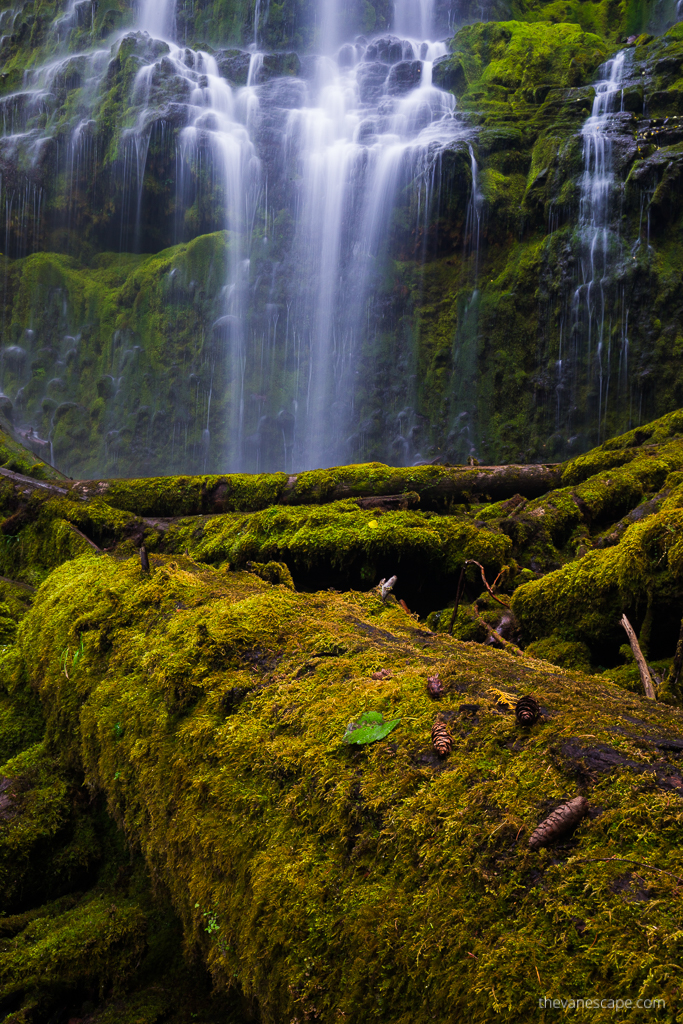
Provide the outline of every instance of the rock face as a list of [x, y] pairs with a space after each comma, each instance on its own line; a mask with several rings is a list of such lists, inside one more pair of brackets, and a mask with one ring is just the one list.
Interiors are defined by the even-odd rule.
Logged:
[[400, 61], [392, 66], [387, 81], [387, 92], [391, 95], [399, 95], [404, 94], [418, 87], [420, 83], [422, 74], [422, 62], [418, 61]]
[[[143, 511], [160, 482], [101, 482], [88, 493], [24, 456], [27, 477], [1, 467], [0, 510], [0, 550], [0, 996], [15, 1018], [117, 1020], [291, 1021], [353, 1019], [490, 1022], [493, 987], [505, 1021], [523, 1024], [538, 1008], [538, 978], [578, 977], [583, 991], [609, 991], [615, 947], [633, 964], [622, 996], [633, 1001], [658, 976], [657, 997], [675, 1006], [678, 982], [670, 977], [670, 948], [682, 928], [677, 893], [683, 871], [679, 834], [683, 724], [680, 647], [683, 417], [679, 412], [631, 432], [557, 468], [561, 485], [531, 501], [519, 495], [436, 512], [324, 499], [325, 471], [307, 475], [318, 504], [278, 506], [274, 480], [242, 476], [229, 480], [243, 501], [260, 494], [260, 511], [151, 518], [115, 507], [116, 493]], [[637, 673], [610, 632], [618, 609], [627, 611], [660, 684], [656, 702], [637, 693]], [[459, 590], [460, 606], [451, 638], [435, 611], [425, 622], [404, 609]], [[517, 628], [504, 650], [492, 649], [485, 626], [513, 620]], [[178, 503], [209, 489], [211, 477], [176, 482]], [[20, 458], [21, 448], [3, 430], [0, 456]], [[589, 658], [582, 667], [558, 668], [582, 647]], [[383, 601], [378, 583], [394, 571], [398, 579]], [[515, 717], [521, 703], [535, 712], [533, 726]], [[438, 712], [424, 682], [436, 680], [439, 690]], [[362, 743], [348, 742], [359, 722], [367, 723]], [[642, 1013], [634, 1006], [622, 1019], [636, 1024]], [[659, 942], [641, 927], [644, 913]]]

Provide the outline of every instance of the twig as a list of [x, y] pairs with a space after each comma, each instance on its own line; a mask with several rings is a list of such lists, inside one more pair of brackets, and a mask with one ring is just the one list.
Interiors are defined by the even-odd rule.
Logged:
[[29, 592], [35, 592], [35, 588], [30, 585], [10, 578], [5, 576], [0, 576], [0, 582], [5, 582], [13, 585]]
[[674, 691], [678, 684], [683, 666], [683, 621], [682, 619], [680, 630], [679, 637], [672, 665], [669, 673], [668, 680], [669, 685]]
[[471, 559], [467, 559], [464, 565], [470, 564], [474, 564], [478, 566], [480, 570], [483, 583], [491, 596], [500, 604], [504, 607], [509, 610], [510, 605], [494, 594], [492, 587], [488, 583], [483, 566], [475, 560]]
[[0, 475], [12, 481], [16, 484], [22, 485], [22, 489], [37, 489], [51, 493], [58, 494], [63, 496], [69, 494], [69, 489], [65, 488], [30, 477], [0, 467]]
[[462, 594], [466, 564], [466, 562], [462, 567], [459, 579], [454, 606], [448, 631], [449, 635], [452, 635], [455, 621], [457, 615]]
[[72, 531], [82, 538], [84, 540], [96, 551], [101, 554], [102, 550], [98, 545], [85, 535], [82, 531], [72, 524], [69, 524]]
[[613, 855], [612, 857], [594, 858], [572, 858], [571, 863], [615, 862], [632, 864], [642, 868], [646, 868], [666, 874], [673, 878], [679, 883], [683, 884], [683, 878], [677, 876], [671, 872], [653, 865], [626, 858], [619, 858]]
[[642, 683], [647, 697], [654, 700], [656, 699], [654, 685], [636, 635], [630, 622], [625, 613], [620, 618], [620, 623], [626, 632], [632, 651], [638, 666]]
[[489, 636], [501, 644], [505, 650], [517, 656], [523, 656], [524, 652], [514, 644], [506, 640], [494, 629], [485, 621], [481, 615], [477, 615], [477, 621], [483, 625], [488, 632]]

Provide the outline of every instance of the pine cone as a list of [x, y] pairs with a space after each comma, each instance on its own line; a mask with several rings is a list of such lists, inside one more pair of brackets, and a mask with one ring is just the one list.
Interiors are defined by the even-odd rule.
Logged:
[[438, 674], [427, 678], [427, 691], [429, 696], [434, 699], [439, 699], [443, 694], [444, 690]]
[[589, 804], [585, 797], [579, 796], [564, 804], [559, 807], [535, 829], [529, 840], [530, 849], [535, 850], [547, 845], [571, 831], [576, 827], [586, 813]]
[[445, 723], [437, 719], [434, 724], [431, 731], [432, 743], [439, 757], [443, 757], [450, 753], [453, 743], [452, 737]]
[[517, 721], [520, 725], [528, 727], [534, 725], [540, 716], [540, 708], [538, 703], [533, 696], [525, 696], [518, 701], [515, 708], [515, 713]]

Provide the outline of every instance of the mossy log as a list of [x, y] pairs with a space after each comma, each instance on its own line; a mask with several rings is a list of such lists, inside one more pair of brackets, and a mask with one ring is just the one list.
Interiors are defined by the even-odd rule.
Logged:
[[462, 467], [421, 466], [396, 469], [377, 463], [310, 471], [291, 476], [283, 473], [194, 477], [164, 477], [134, 480], [78, 481], [71, 486], [72, 493], [83, 498], [100, 497], [113, 507], [145, 516], [189, 516], [234, 511], [257, 511], [272, 505], [288, 506], [321, 504], [352, 498], [388, 497], [418, 494], [421, 509], [443, 511], [451, 505], [480, 497], [496, 501], [519, 494], [532, 499], [559, 485], [562, 467], [554, 465], [525, 465]]
[[[84, 771], [89, 786], [106, 794], [110, 811], [171, 893], [189, 942], [202, 954], [219, 988], [239, 987], [265, 1022], [363, 1020], [418, 1024], [439, 1020], [490, 1021], [492, 998], [498, 1020], [529, 1020], [544, 993], [556, 994], [558, 978], [575, 991], [611, 991], [613, 949], [628, 950], [630, 966], [620, 982], [627, 997], [679, 999], [670, 953], [683, 927], [683, 909], [675, 895], [683, 869], [679, 837], [683, 785], [676, 753], [683, 745], [683, 714], [589, 677], [427, 632], [378, 594], [301, 594], [249, 574], [198, 565], [189, 558], [151, 555], [148, 575], [135, 557], [125, 561], [85, 554], [53, 571], [20, 629], [20, 655], [45, 711], [47, 748]], [[578, 793], [599, 811], [546, 851], [529, 851], [528, 838], [553, 809]], [[387, 740], [353, 751], [341, 742], [346, 726], [366, 709], [402, 721]], [[444, 685], [439, 711], [455, 738], [449, 758], [441, 762], [429, 746], [434, 713], [424, 682], [437, 671]], [[533, 691], [545, 714], [530, 736], [522, 736], [512, 711], [519, 696]], [[61, 669], [60, 654], [80, 636], [85, 652], [69, 679]]]
[[[135, 989], [151, 976], [165, 1015], [174, 998], [156, 963], [179, 963], [181, 942], [209, 967], [217, 991], [237, 993], [265, 1024], [346, 1019], [421, 1024], [436, 1019], [490, 1020], [492, 994], [500, 1020], [525, 1021], [559, 977], [591, 992], [610, 985], [612, 949], [629, 950], [628, 997], [677, 999], [669, 953], [683, 927], [675, 894], [683, 874], [679, 844], [683, 710], [647, 701], [602, 677], [557, 668], [560, 661], [589, 668], [596, 652], [623, 641], [617, 619], [627, 610], [648, 659], [670, 625], [672, 656], [680, 630], [683, 454], [675, 433], [658, 424], [624, 445], [590, 454], [575, 478], [537, 498], [445, 505], [442, 512], [411, 508], [416, 468], [397, 507], [392, 501], [332, 500], [337, 470], [310, 474], [319, 503], [281, 505], [286, 477], [237, 478], [242, 501], [274, 497], [270, 508], [178, 517], [142, 516], [72, 487], [34, 488], [5, 476], [0, 555], [0, 788], [0, 993], [25, 1015], [46, 1020], [76, 992], [109, 990], [133, 1007], [148, 999]], [[372, 587], [381, 576], [398, 575], [398, 584], [454, 592], [468, 557], [496, 572], [517, 616], [513, 637], [529, 648], [495, 651], [485, 643], [504, 611], [488, 593], [458, 610], [456, 634], [469, 616], [478, 631], [473, 644], [430, 631]], [[576, 796], [587, 797], [591, 811], [575, 832], [538, 853], [527, 848], [535, 827]], [[348, 725], [367, 710], [401, 722], [384, 741], [354, 749], [341, 742]], [[435, 711], [425, 683], [437, 675], [442, 685], [438, 712], [454, 741], [448, 757], [440, 760], [430, 744]], [[517, 725], [513, 708], [532, 695], [543, 713], [531, 732]], [[192, 508], [207, 478], [188, 478], [179, 505]], [[661, 938], [654, 953], [639, 923], [644, 912]], [[152, 508], [158, 481], [132, 481]], [[130, 862], [122, 837], [134, 848], [134, 884], [118, 881]], [[667, 680], [657, 696], [678, 703], [678, 683]], [[176, 908], [154, 902], [147, 872]], [[233, 1005], [219, 1019], [245, 1024]], [[482, 587], [480, 570], [473, 565], [468, 587]]]

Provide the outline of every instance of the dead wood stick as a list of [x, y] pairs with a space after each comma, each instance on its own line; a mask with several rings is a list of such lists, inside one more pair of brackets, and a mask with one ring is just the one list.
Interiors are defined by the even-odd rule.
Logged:
[[62, 487], [14, 472], [0, 466], [0, 476], [4, 477], [11, 481], [15, 486], [20, 487], [23, 492], [29, 492], [33, 490], [37, 490], [62, 496], [68, 495], [71, 489]]
[[510, 605], [494, 594], [494, 593], [490, 585], [488, 584], [483, 566], [475, 560], [469, 558], [464, 564], [473, 564], [479, 567], [481, 574], [482, 580], [487, 590], [494, 599], [495, 600], [509, 611]]
[[655, 689], [644, 657], [634, 630], [625, 613], [620, 618], [620, 623], [626, 632], [634, 657], [638, 665], [641, 679], [646, 695], [649, 699], [656, 699]]
[[455, 621], [456, 619], [462, 594], [464, 582], [464, 578], [466, 563], [462, 566], [461, 573], [460, 573], [454, 606], [448, 631], [449, 635], [452, 635]]
[[101, 554], [102, 550], [98, 545], [85, 535], [82, 531], [72, 524], [69, 524], [72, 531], [84, 540], [96, 551]]
[[10, 584], [24, 590], [28, 592], [35, 592], [36, 588], [30, 585], [10, 578], [5, 576], [0, 575], [0, 581]]
[[504, 639], [501, 635], [486, 622], [481, 615], [477, 615], [477, 619], [485, 628], [491, 638], [503, 645], [504, 649], [515, 656], [523, 656], [523, 651], [513, 643]]
[[669, 683], [675, 690], [681, 677], [681, 671], [683, 668], [683, 621], [682, 619], [678, 641], [673, 661], [669, 674]]

